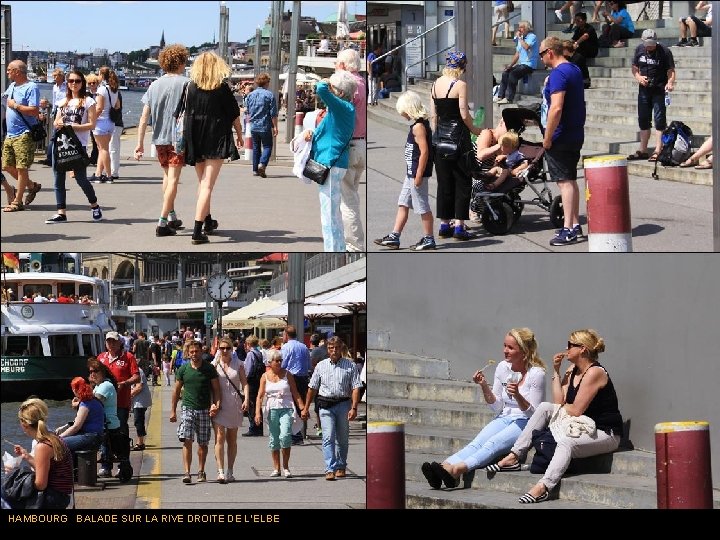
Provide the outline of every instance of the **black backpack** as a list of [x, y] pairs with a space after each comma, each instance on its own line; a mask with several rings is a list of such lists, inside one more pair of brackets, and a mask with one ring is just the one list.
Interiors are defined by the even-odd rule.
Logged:
[[252, 357], [252, 364], [247, 375], [248, 382], [254, 382], [259, 384], [260, 379], [265, 370], [262, 353], [257, 350], [253, 349], [247, 354]]
[[691, 129], [681, 121], [673, 121], [663, 132], [661, 138], [663, 146], [656, 162], [652, 177], [658, 180], [657, 169], [658, 162], [664, 166], [678, 166], [689, 158], [692, 153], [692, 140], [693, 134]]

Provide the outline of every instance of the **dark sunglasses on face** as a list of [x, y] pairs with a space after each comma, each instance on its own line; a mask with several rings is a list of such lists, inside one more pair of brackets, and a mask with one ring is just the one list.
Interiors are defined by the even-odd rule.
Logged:
[[551, 49], [547, 48], [539, 52], [539, 57], [541, 58]]
[[82, 84], [82, 79], [68, 79], [67, 82], [71, 84], [74, 83]]
[[219, 347], [220, 350], [224, 351], [231, 350], [231, 347]]
[[583, 347], [583, 345], [581, 344], [575, 343], [568, 341], [567, 344], [567, 349], [570, 349], [574, 347]]

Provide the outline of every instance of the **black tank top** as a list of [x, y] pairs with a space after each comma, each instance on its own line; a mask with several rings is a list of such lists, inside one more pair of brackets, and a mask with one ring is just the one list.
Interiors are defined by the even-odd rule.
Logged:
[[[595, 422], [597, 429], [610, 433], [611, 429], [614, 435], [623, 436], [623, 423], [618, 404], [617, 396], [611, 379], [605, 368], [596, 361], [588, 369], [592, 368], [596, 366], [602, 368], [608, 375], [608, 381], [605, 387], [599, 389], [597, 393], [586, 409], [584, 415], [590, 418]], [[577, 366], [572, 371], [566, 396], [566, 403], [572, 404], [582, 383], [582, 377], [576, 388], [573, 384], [575, 376], [577, 375]]]

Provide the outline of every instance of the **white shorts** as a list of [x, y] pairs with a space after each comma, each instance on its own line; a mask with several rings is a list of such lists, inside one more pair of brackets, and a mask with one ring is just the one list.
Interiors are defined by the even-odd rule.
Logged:
[[421, 186], [417, 189], [414, 184], [415, 179], [407, 176], [402, 187], [398, 201], [398, 206], [403, 206], [414, 209], [414, 213], [421, 215], [431, 211], [428, 199], [429, 187], [428, 189], [429, 178], [425, 178]]

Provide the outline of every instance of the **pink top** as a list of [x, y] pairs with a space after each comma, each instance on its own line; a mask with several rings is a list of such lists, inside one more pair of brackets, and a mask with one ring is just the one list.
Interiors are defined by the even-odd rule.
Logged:
[[364, 78], [355, 73], [351, 72], [351, 74], [357, 83], [357, 87], [352, 102], [355, 108], [355, 125], [353, 133], [353, 138], [366, 138], [367, 110], [366, 87]]

